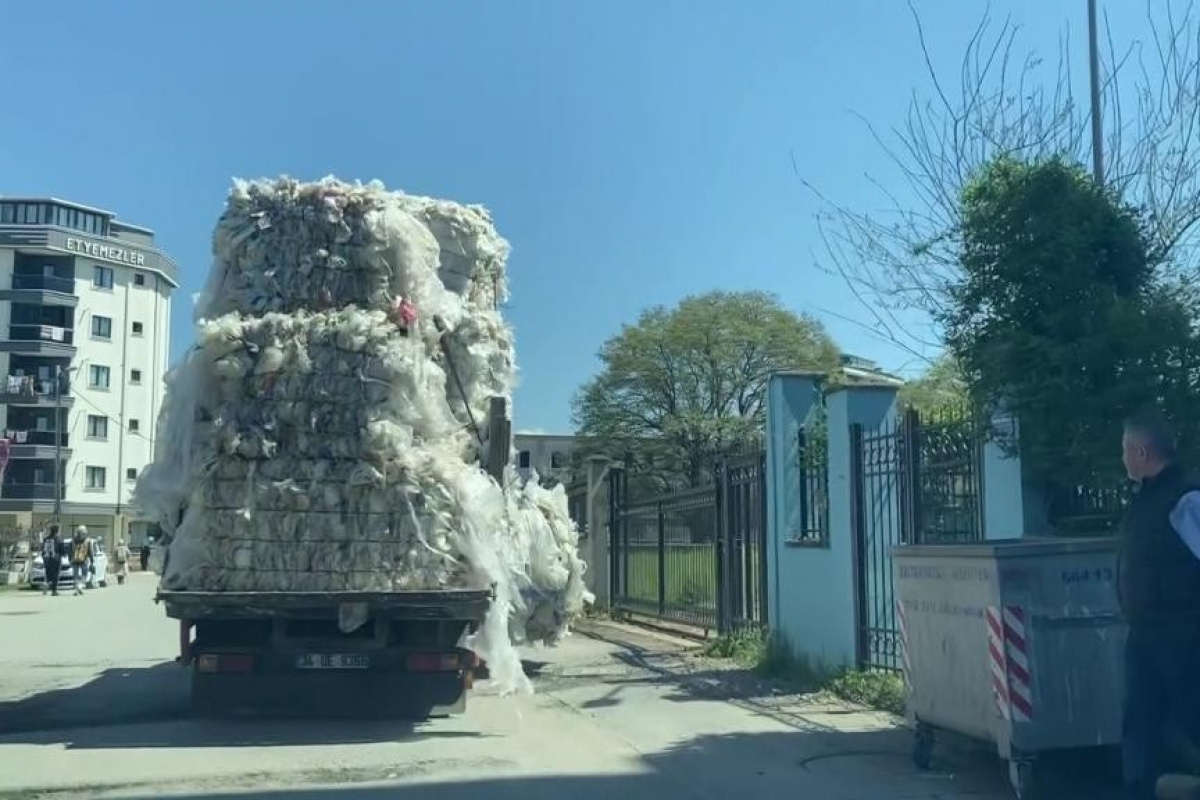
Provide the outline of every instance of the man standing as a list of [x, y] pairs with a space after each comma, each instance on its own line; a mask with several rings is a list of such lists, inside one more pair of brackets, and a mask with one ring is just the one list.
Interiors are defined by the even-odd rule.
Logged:
[[81, 524], [76, 530], [71, 545], [71, 560], [75, 592], [76, 596], [82, 595], [92, 566], [92, 550], [91, 543], [87, 536], [87, 527]]
[[59, 536], [59, 527], [58, 523], [52, 523], [48, 528], [46, 534], [41, 543], [41, 554], [43, 565], [45, 583], [43, 589], [43, 595], [48, 589], [53, 596], [57, 596], [64, 546]]
[[1121, 607], [1130, 624], [1125, 656], [1125, 693], [1123, 747], [1124, 778], [1128, 800], [1153, 800], [1156, 779], [1167, 770], [1165, 741], [1168, 725], [1173, 722], [1195, 741], [1200, 741], [1200, 624], [1200, 483], [1193, 481], [1178, 462], [1174, 431], [1160, 415], [1149, 413], [1130, 418], [1125, 425], [1122, 447], [1124, 465], [1130, 479], [1140, 484], [1123, 519], [1119, 585]]

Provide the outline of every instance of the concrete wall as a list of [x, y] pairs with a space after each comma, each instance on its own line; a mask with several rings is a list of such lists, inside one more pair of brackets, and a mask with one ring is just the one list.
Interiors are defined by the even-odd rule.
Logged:
[[[797, 432], [809, 419], [820, 399], [815, 375], [775, 375], [769, 383], [767, 414], [768, 576], [770, 626], [774, 632], [785, 637], [793, 652], [819, 668], [849, 667], [857, 663], [859, 612], [856, 568], [857, 547], [851, 426], [858, 424], [867, 436], [895, 424], [898, 412], [895, 386], [848, 386], [829, 391], [823, 398], [828, 436], [828, 540], [821, 543], [795, 541], [800, 527], [800, 489]], [[1040, 513], [1040, 501], [1025, 482], [1020, 458], [1009, 454], [1005, 444], [1014, 441], [1019, 431], [1013, 417], [1001, 414], [992, 419], [993, 435], [983, 444], [981, 470], [984, 539], [992, 540], [1016, 538], [1036, 532], [1030, 521]], [[898, 538], [901, 511], [897, 476], [878, 471], [863, 484], [863, 509], [868, 536], [881, 537], [870, 552], [885, 553]], [[870, 607], [881, 607], [891, 599], [871, 596], [872, 583], [864, 587]]]
[[828, 557], [820, 552], [788, 545], [788, 541], [801, 526], [799, 490], [798, 433], [819, 403], [818, 376], [806, 374], [776, 374], [769, 381], [766, 415], [767, 545], [768, 619], [773, 631], [784, 636], [795, 646], [809, 636], [813, 606], [809, 604], [813, 593], [811, 583], [812, 575]]
[[[838, 388], [824, 398], [828, 432], [829, 529], [827, 542], [817, 545], [795, 543], [791, 534], [799, 522], [798, 429], [809, 417], [819, 398], [815, 376], [780, 375], [772, 378], [768, 398], [767, 423], [768, 428], [767, 459], [770, 621], [772, 630], [786, 639], [794, 653], [822, 669], [852, 666], [856, 659], [856, 597], [851, 464], [850, 426], [857, 423], [872, 431], [895, 413], [895, 389], [891, 387], [861, 386]], [[873, 501], [883, 504], [892, 500], [885, 492]]]
[[1009, 441], [1015, 442], [1018, 431], [1016, 419], [1009, 414], [998, 414], [991, 422], [995, 435], [983, 445], [982, 464], [982, 490], [984, 539], [995, 540], [1020, 538], [1028, 532], [1028, 519], [1027, 500], [1032, 500], [1025, 490], [1021, 459], [1016, 455], [1010, 455], [1002, 442]]

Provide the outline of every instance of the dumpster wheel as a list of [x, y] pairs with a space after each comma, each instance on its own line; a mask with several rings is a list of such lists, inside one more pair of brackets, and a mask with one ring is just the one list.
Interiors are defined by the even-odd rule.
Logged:
[[915, 728], [912, 751], [912, 762], [919, 771], [926, 771], [930, 769], [932, 762], [932, 757], [936, 738], [934, 728], [924, 723], [918, 722]]
[[1045, 796], [1044, 789], [1043, 770], [1039, 768], [1036, 757], [1029, 755], [1022, 755], [1018, 756], [1014, 754], [1013, 758], [1009, 762], [1009, 777], [1012, 790], [1017, 800], [1040, 800]]

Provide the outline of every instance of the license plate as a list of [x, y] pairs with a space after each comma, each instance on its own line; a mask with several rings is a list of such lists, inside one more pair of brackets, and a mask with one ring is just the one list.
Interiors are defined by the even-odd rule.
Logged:
[[306, 654], [297, 657], [296, 663], [297, 669], [369, 669], [369, 659], [367, 655], [349, 654]]

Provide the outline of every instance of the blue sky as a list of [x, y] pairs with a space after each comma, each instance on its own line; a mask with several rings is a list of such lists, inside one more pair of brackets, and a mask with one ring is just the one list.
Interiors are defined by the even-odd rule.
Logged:
[[[870, 320], [841, 281], [815, 266], [817, 202], [800, 178], [842, 202], [864, 208], [876, 202], [867, 174], [887, 176], [887, 163], [856, 113], [884, 127], [900, 122], [913, 90], [928, 87], [908, 5], [897, 0], [719, 2], [672, 0], [406, 2], [401, 0], [165, 3], [158, 0], [19, 2], [0, 2], [0, 63], [7, 114], [0, 131], [0, 193], [55, 195], [114, 210], [124, 219], [150, 227], [183, 267], [183, 286], [175, 298], [172, 352], [179, 355], [191, 342], [191, 298], [209, 269], [209, 235], [232, 176], [379, 178], [392, 188], [488, 205], [512, 246], [510, 318], [517, 332], [521, 382], [515, 402], [517, 428], [568, 431], [571, 395], [596, 370], [599, 345], [647, 306], [715, 288], [770, 290], [792, 308], [820, 316], [842, 347], [903, 371], [917, 368], [910, 356], [848, 318]], [[1083, 43], [1086, 2], [1011, 0], [990, 5], [1023, 26], [1022, 42], [1053, 56], [1056, 38], [1070, 26], [1073, 41]], [[938, 67], [955, 72], [966, 39], [989, 5], [975, 0], [926, 0], [918, 3]], [[1143, 3], [1107, 1], [1117, 37], [1144, 36]], [[1075, 46], [1081, 81], [1086, 53]]]

